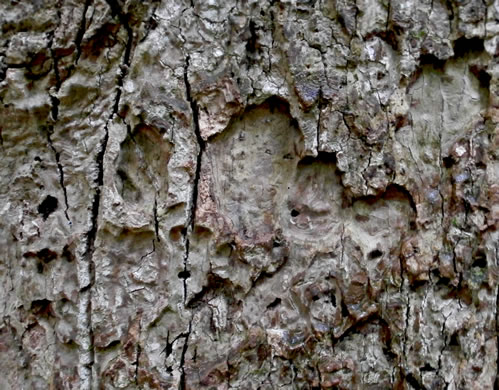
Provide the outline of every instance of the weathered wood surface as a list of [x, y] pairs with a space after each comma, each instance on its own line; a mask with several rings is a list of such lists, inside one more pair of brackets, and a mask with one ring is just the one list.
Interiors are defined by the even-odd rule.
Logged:
[[491, 389], [497, 387], [498, 331], [499, 105], [499, 2], [471, 0], [289, 0], [285, 1], [147, 0], [3, 0], [0, 4], [0, 244], [0, 389]]

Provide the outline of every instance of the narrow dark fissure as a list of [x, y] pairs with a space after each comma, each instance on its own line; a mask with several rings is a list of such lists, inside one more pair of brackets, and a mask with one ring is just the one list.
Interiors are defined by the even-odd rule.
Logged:
[[104, 134], [101, 145], [96, 157], [97, 172], [97, 177], [95, 181], [96, 186], [92, 206], [91, 228], [87, 234], [87, 239], [85, 256], [88, 267], [89, 284], [84, 288], [90, 290], [90, 298], [88, 303], [87, 312], [89, 328], [90, 342], [90, 350], [92, 355], [91, 366], [95, 360], [94, 354], [95, 354], [93, 330], [92, 317], [92, 299], [91, 294], [92, 288], [95, 283], [95, 265], [93, 259], [93, 254], [95, 250], [95, 242], [98, 230], [98, 219], [99, 215], [102, 189], [104, 182], [104, 160], [109, 140], [109, 124], [114, 119], [115, 115], [119, 115], [119, 107], [122, 91], [123, 82], [126, 75], [126, 70], [130, 65], [133, 40], [133, 31], [127, 21], [126, 15], [123, 14], [116, 1], [109, 0], [108, 4], [113, 14], [119, 18], [120, 22], [127, 33], [127, 40], [121, 66], [121, 70], [118, 74], [116, 82], [116, 93], [112, 110], [108, 118], [104, 127]]
[[180, 370], [181, 374], [179, 384], [179, 390], [185, 390], [186, 388], [186, 381], [185, 366], [184, 368], [185, 362], [185, 357], [188, 347], [188, 343], [189, 339], [192, 329], [192, 319], [189, 323], [188, 333], [184, 333], [179, 337], [183, 337], [185, 341], [183, 347], [180, 359]]
[[190, 273], [188, 269], [188, 262], [190, 246], [190, 236], [194, 232], [195, 214], [197, 208], [198, 188], [200, 177], [202, 157], [206, 145], [201, 135], [199, 124], [199, 108], [192, 94], [191, 86], [188, 78], [188, 74], [190, 62], [190, 57], [188, 54], [185, 59], [184, 74], [184, 80], [186, 91], [186, 97], [190, 105], [193, 119], [194, 130], [199, 150], [196, 161], [196, 168], [193, 185], [192, 199], [187, 228], [184, 232], [185, 251], [183, 260], [184, 264], [184, 270], [177, 275], [183, 279], [184, 291], [184, 303], [186, 302], [187, 296], [187, 280], [190, 276]]
[[69, 224], [72, 224], [68, 214], [69, 207], [68, 200], [67, 190], [65, 185], [64, 172], [62, 164], [60, 160], [60, 153], [56, 149], [52, 142], [51, 135], [54, 131], [53, 126], [50, 126], [46, 132], [47, 141], [54, 155], [56, 162], [58, 172], [59, 176], [59, 182], [63, 193], [65, 205], [65, 209], [64, 211], [65, 217]]

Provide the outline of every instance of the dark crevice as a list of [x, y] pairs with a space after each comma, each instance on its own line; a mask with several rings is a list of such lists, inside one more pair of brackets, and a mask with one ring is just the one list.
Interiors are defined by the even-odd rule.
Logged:
[[128, 18], [126, 14], [124, 14], [116, 0], [106, 0], [109, 6], [113, 15], [117, 16], [121, 24], [126, 31], [127, 35], [127, 40], [125, 46], [125, 50], [122, 63], [120, 67], [120, 72], [118, 73], [117, 84], [117, 88], [116, 95], [114, 103], [113, 112], [114, 113], [119, 115], [119, 105], [122, 92], [123, 83], [129, 67], [130, 65], [133, 42], [133, 31], [132, 27], [128, 24]]
[[368, 254], [369, 259], [372, 260], [376, 259], [377, 258], [381, 258], [379, 257], [383, 256], [383, 252], [378, 249], [376, 249], [372, 251]]
[[423, 53], [419, 58], [421, 67], [425, 66], [429, 66], [433, 67], [435, 70], [443, 70], [444, 66], [445, 66], [446, 60], [442, 60], [436, 57], [435, 55], [427, 53]]
[[185, 366], [184, 368], [185, 362], [185, 357], [188, 347], [188, 342], [189, 338], [192, 328], [192, 319], [189, 323], [188, 333], [183, 333], [180, 337], [184, 337], [184, 343], [180, 359], [180, 370], [181, 372], [179, 384], [179, 390], [185, 390], [186, 388], [186, 383]]
[[426, 364], [418, 370], [421, 372], [431, 372], [436, 371], [436, 369], [432, 367], [429, 363], [426, 363]]
[[190, 57], [188, 54], [185, 59], [184, 74], [184, 81], [186, 92], [186, 97], [190, 105], [192, 115], [194, 132], [199, 149], [196, 161], [196, 168], [194, 178], [190, 212], [187, 224], [189, 230], [185, 230], [184, 233], [185, 250], [183, 262], [184, 262], [184, 270], [178, 275], [183, 279], [184, 289], [184, 304], [187, 298], [187, 278], [190, 277], [190, 273], [187, 268], [190, 248], [190, 235], [194, 232], [195, 216], [197, 206], [198, 188], [200, 177], [202, 158], [203, 153], [205, 149], [205, 142], [201, 135], [199, 124], [199, 108], [196, 101], [193, 97], [188, 75], [190, 63]]
[[81, 45], [86, 29], [86, 14], [89, 7], [92, 1], [93, 0], [86, 0], [84, 4], [83, 12], [81, 21], [74, 42], [76, 47], [76, 51], [75, 64], [77, 64], [79, 59], [81, 55]]
[[313, 156], [306, 156], [300, 160], [298, 164], [302, 166], [305, 165], [309, 165], [315, 163], [332, 164], [336, 164], [337, 160], [336, 159], [336, 154], [334, 153], [325, 152], [321, 151], [315, 157]]
[[258, 40], [258, 36], [256, 32], [256, 25], [254, 21], [250, 19], [248, 28], [249, 28], [250, 37], [247, 39], [246, 46], [246, 52], [249, 53], [255, 53], [258, 51], [259, 47]]
[[[401, 51], [399, 40], [399, 36], [400, 30], [395, 26], [391, 26], [387, 25], [386, 31], [378, 31], [372, 32], [368, 34], [364, 37], [364, 40], [367, 41], [373, 37], [378, 37], [388, 44], [396, 53]], [[390, 1], [389, 3], [388, 2], [390, 8]], [[392, 29], [388, 28], [392, 27]]]
[[387, 186], [385, 191], [375, 196], [374, 195], [362, 196], [354, 198], [352, 202], [363, 201], [371, 205], [382, 199], [388, 200], [391, 199], [406, 200], [410, 206], [415, 216], [417, 215], [417, 210], [416, 205], [414, 199], [409, 191], [404, 187], [398, 184], [392, 183]]
[[64, 172], [62, 164], [60, 160], [60, 153], [56, 149], [52, 142], [51, 135], [54, 131], [53, 126], [49, 126], [46, 132], [47, 141], [54, 155], [59, 175], [59, 182], [64, 195], [65, 209], [64, 211], [66, 219], [70, 225], [71, 221], [68, 214], [69, 206], [68, 201], [67, 190], [65, 185]]
[[[86, 259], [89, 282], [81, 291], [89, 290], [90, 294], [95, 281], [95, 265], [93, 259], [93, 254], [95, 250], [95, 242], [98, 230], [98, 220], [100, 209], [102, 187], [104, 183], [104, 157], [106, 153], [109, 137], [109, 123], [113, 120], [115, 116], [119, 116], [118, 112], [122, 90], [123, 81], [126, 74], [123, 70], [123, 67], [127, 69], [130, 63], [131, 57], [131, 51], [133, 40], [133, 31], [127, 22], [127, 20], [117, 5], [116, 1], [108, 0], [108, 4], [112, 10], [113, 14], [117, 14], [123, 26], [127, 32], [128, 38], [126, 44], [121, 67], [122, 72], [118, 74], [116, 82], [117, 86], [113, 107], [104, 127], [104, 134], [99, 151], [96, 156], [97, 176], [95, 182], [96, 186], [94, 196], [92, 203], [91, 218], [91, 227], [87, 234], [86, 248], [84, 257]], [[87, 310], [89, 328], [90, 346], [90, 350], [93, 356], [95, 354], [93, 333], [92, 316], [92, 300], [90, 297]], [[90, 366], [91, 370], [95, 359], [92, 355]]]
[[280, 305], [281, 304], [281, 300], [280, 298], [276, 298], [274, 301], [267, 305], [266, 309], [271, 309], [276, 307]]
[[155, 17], [155, 13], [158, 7], [158, 5], [156, 4], [150, 14], [151, 15], [147, 21], [145, 23], [145, 31], [143, 37], [139, 40], [139, 44], [143, 42], [148, 38], [150, 31], [154, 30], [158, 27], [158, 22]]
[[457, 331], [451, 335], [449, 343], [449, 347], [460, 347], [459, 339]]
[[169, 340], [170, 331], [168, 330], [167, 329], [167, 334], [166, 345], [162, 352], [163, 353], [165, 353], [165, 360], [170, 356], [173, 350], [173, 345], [178, 338], [179, 336], [176, 338], [170, 343]]
[[[49, 51], [50, 51], [53, 63], [53, 67], [54, 75], [56, 83], [55, 87], [55, 91], [58, 92], [62, 83], [61, 78], [59, 72], [58, 62], [58, 58], [55, 54], [54, 50], [52, 47], [54, 36], [53, 32], [50, 38], [49, 47]], [[59, 106], [60, 102], [58, 98], [49, 92], [49, 96], [51, 104], [51, 114], [53, 121], [57, 121], [59, 112]], [[60, 14], [59, 17], [60, 19]]]
[[418, 390], [426, 390], [426, 387], [423, 386], [412, 373], [409, 373], [409, 374], [405, 376], [405, 378], [407, 382], [413, 389]]
[[[136, 352], [135, 367], [135, 385], [139, 385], [139, 373], [140, 359], [142, 351], [142, 349], [140, 345], [140, 340], [141, 339], [137, 340]], [[142, 325], [140, 319], [139, 321], [139, 336], [141, 333], [142, 329]]]
[[[322, 111], [326, 106], [326, 104], [324, 100], [323, 95], [322, 86], [319, 91], [318, 108], [318, 117], [316, 131], [316, 148], [318, 155], [320, 152], [321, 148], [320, 143], [321, 145], [320, 138], [321, 127], [322, 117]], [[321, 53], [321, 58], [323, 58], [322, 54]]]
[[487, 267], [487, 259], [485, 254], [483, 251], [479, 250], [474, 256], [474, 261], [472, 265], [472, 267], [485, 268]]
[[442, 325], [441, 334], [444, 344], [440, 351], [438, 359], [438, 367], [436, 371], [436, 376], [440, 378], [440, 372], [442, 368], [442, 357], [443, 353], [447, 347], [446, 325], [447, 318], [448, 317], [444, 317], [444, 320]]
[[[55, 158], [59, 176], [59, 180], [64, 197], [65, 205], [65, 211], [64, 209], [65, 217], [70, 225], [71, 221], [68, 215], [68, 211], [69, 207], [68, 203], [67, 190], [65, 186], [64, 173], [63, 167], [60, 158], [60, 154], [56, 149], [52, 141], [51, 135], [54, 133], [54, 126], [50, 125], [46, 131], [47, 141], [53, 153]], [[49, 44], [49, 51], [50, 51], [53, 63], [53, 69], [56, 82], [55, 91], [58, 92], [62, 83], [59, 72], [58, 65], [58, 59], [52, 47], [53, 43], [54, 35], [55, 34], [51, 33]], [[50, 110], [53, 123], [58, 120], [60, 102], [58, 98], [49, 92], [48, 93], [51, 105]], [[60, 21], [60, 10], [58, 16]]]
[[448, 169], [452, 168], [453, 164], [454, 166], [456, 162], [453, 156], [452, 155], [448, 155], [450, 156], [444, 157], [443, 156], [442, 161], [445, 168]]
[[349, 311], [347, 306], [344, 301], [344, 299], [342, 299], [340, 305], [341, 309], [341, 313], [342, 317], [347, 318], [350, 316]]
[[58, 109], [60, 102], [58, 98], [50, 94], [49, 93], [49, 97], [51, 102], [51, 115], [53, 120], [56, 121], [57, 121], [58, 117]]
[[485, 51], [484, 44], [484, 40], [480, 38], [476, 37], [468, 39], [464, 37], [460, 38], [453, 42], [454, 53], [454, 57], [461, 58], [459, 57], [464, 57], [469, 54], [479, 54]]
[[186, 303], [186, 307], [191, 309], [196, 308], [207, 303], [211, 299], [218, 294], [222, 294], [230, 297], [234, 297], [236, 289], [233, 285], [230, 280], [222, 278], [210, 272], [207, 276], [207, 282], [198, 293], [197, 293]]
[[159, 224], [157, 210], [157, 199], [155, 196], [154, 203], [153, 214], [155, 231], [155, 235], [158, 242], [160, 241], [159, 236]]
[[183, 279], [183, 286], [184, 304], [186, 303], [187, 297], [187, 280], [190, 276], [190, 272], [187, 269], [187, 265], [189, 256], [190, 244], [190, 239], [186, 236], [184, 237], [185, 245], [185, 252], [183, 262], [183, 271], [179, 272], [178, 277], [182, 279]]
[[51, 214], [57, 209], [58, 205], [58, 199], [50, 195], [48, 195], [39, 205], [37, 209], [39, 214], [42, 215], [43, 219], [46, 220], [50, 214]]

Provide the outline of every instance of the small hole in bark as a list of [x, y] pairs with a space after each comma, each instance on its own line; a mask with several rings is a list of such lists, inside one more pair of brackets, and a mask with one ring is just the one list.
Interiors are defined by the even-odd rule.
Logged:
[[376, 249], [372, 251], [368, 254], [369, 258], [371, 260], [381, 257], [383, 254], [383, 252], [378, 249]]
[[482, 252], [480, 252], [476, 254], [475, 259], [473, 263], [472, 267], [485, 268], [487, 267], [487, 262], [485, 254]]
[[42, 161], [40, 157], [38, 156], [37, 155], [34, 159], [35, 161], [40, 162]]
[[428, 281], [426, 280], [412, 280], [410, 285], [411, 287], [414, 291], [418, 289], [423, 288], [427, 285]]
[[38, 213], [42, 215], [43, 219], [46, 220], [50, 214], [54, 212], [57, 209], [58, 205], [58, 199], [50, 195], [48, 195], [38, 207]]
[[444, 157], [442, 160], [444, 167], [448, 169], [452, 167], [455, 163], [455, 161], [452, 156], [447, 156], [448, 157]]
[[325, 164], [336, 164], [337, 161], [335, 153], [321, 152], [319, 152], [317, 156], [313, 157], [314, 156], [306, 156], [300, 160], [299, 164], [302, 165], [310, 165], [319, 162]]
[[489, 89], [490, 85], [491, 76], [487, 73], [485, 69], [481, 67], [476, 65], [472, 65], [471, 67], [470, 65], [470, 72], [475, 75], [475, 77], [479, 80], [480, 84], [483, 88]]
[[395, 360], [397, 357], [397, 355], [393, 352], [388, 349], [390, 348], [384, 347], [382, 349], [384, 354], [387, 358], [387, 360], [391, 362]]
[[57, 253], [56, 253], [52, 251], [47, 248], [45, 248], [36, 253], [38, 257], [42, 262], [43, 262], [47, 264], [48, 263], [57, 258]]
[[343, 317], [347, 317], [349, 316], [349, 312], [347, 307], [345, 303], [344, 302], [343, 300], [341, 303], [341, 312]]
[[31, 302], [31, 308], [30, 308], [32, 312], [38, 315], [52, 315], [51, 310], [52, 312], [51, 305], [51, 301], [45, 299], [41, 299], [39, 300], [35, 300]]
[[75, 258], [75, 257], [69, 248], [69, 246], [67, 245], [63, 247], [62, 257], [66, 259], [67, 262], [71, 262], [76, 259]]
[[280, 298], [276, 298], [275, 300], [268, 305], [267, 304], [267, 309], [269, 309], [273, 308], [277, 306], [281, 303], [281, 299]]
[[443, 70], [446, 61], [438, 58], [435, 55], [427, 53], [420, 56], [420, 65], [422, 66], [426, 65], [435, 67], [434, 68], [434, 69]]
[[190, 278], [191, 275], [189, 271], [185, 270], [183, 271], [182, 271], [178, 273], [178, 277], [182, 279], [186, 279]]
[[291, 217], [295, 218], [296, 217], [301, 213], [295, 209], [292, 209], [291, 212]]
[[438, 269], [436, 269], [432, 271], [432, 274], [439, 279], [437, 281], [436, 284], [438, 286], [449, 286], [451, 281], [448, 277], [443, 277]]
[[419, 382], [416, 378], [412, 373], [411, 373], [406, 376], [406, 380], [413, 388], [418, 390], [421, 389], [425, 389]]
[[453, 333], [451, 336], [449, 343], [449, 346], [456, 346], [458, 347], [460, 345], [457, 333]]
[[335, 308], [337, 304], [337, 303], [335, 294], [333, 292], [331, 295], [331, 303]]
[[421, 366], [420, 371], [425, 372], [437, 371], [429, 364], [427, 363], [422, 367]]
[[485, 51], [484, 44], [484, 40], [478, 37], [474, 38], [468, 39], [464, 37], [461, 37], [454, 42], [454, 57], [463, 57], [470, 53], [479, 53]]

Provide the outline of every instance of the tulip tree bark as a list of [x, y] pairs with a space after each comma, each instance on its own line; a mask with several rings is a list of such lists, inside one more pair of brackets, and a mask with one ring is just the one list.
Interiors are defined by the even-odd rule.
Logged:
[[499, 173], [499, 1], [475, 0], [3, 0], [0, 5], [0, 244], [0, 389], [492, 389], [498, 387]]

